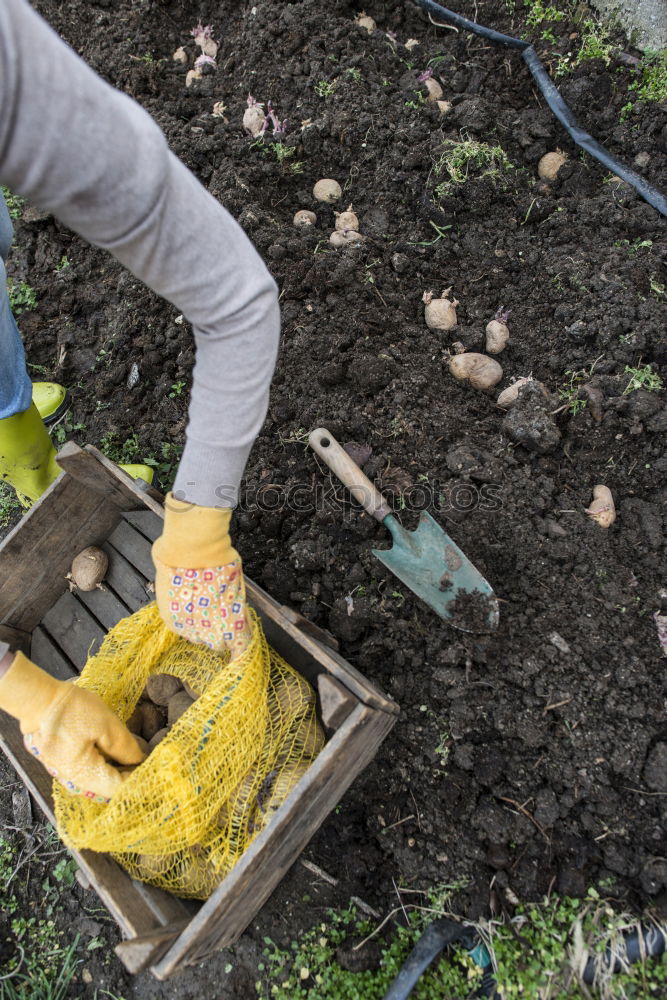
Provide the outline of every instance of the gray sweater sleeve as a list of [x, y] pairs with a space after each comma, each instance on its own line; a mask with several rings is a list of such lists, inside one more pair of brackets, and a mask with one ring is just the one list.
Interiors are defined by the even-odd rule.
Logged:
[[153, 119], [130, 98], [109, 86], [82, 61], [24, 0], [0, 0], [0, 181], [58, 219], [93, 244], [108, 250], [139, 279], [178, 308], [193, 325], [196, 354], [185, 449], [173, 488], [179, 497], [201, 506], [234, 506], [249, 451], [265, 417], [279, 338], [279, 316], [276, 285], [248, 238], [229, 214], [168, 149], [165, 138]]

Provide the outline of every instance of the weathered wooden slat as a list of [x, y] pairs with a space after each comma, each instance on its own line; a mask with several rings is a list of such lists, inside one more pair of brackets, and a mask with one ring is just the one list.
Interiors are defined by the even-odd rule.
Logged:
[[325, 673], [321, 673], [318, 678], [318, 690], [320, 701], [320, 711], [322, 722], [326, 728], [337, 729], [351, 713], [357, 704], [357, 700], [346, 687], [334, 678]]
[[98, 651], [106, 633], [94, 618], [72, 593], [65, 592], [44, 616], [42, 622], [48, 633], [78, 670], [82, 669], [90, 655]]
[[125, 510], [136, 509], [149, 509], [162, 516], [164, 496], [157, 490], [131, 478], [113, 462], [101, 453], [98, 449], [91, 445], [86, 445], [84, 451], [94, 457], [102, 468], [102, 474], [106, 474], [116, 481], [120, 480], [123, 485], [133, 496], [139, 502], [138, 506], [125, 505]]
[[13, 628], [7, 625], [0, 625], [0, 642], [4, 642], [9, 644], [12, 651], [20, 651], [29, 656], [31, 637], [29, 632]]
[[154, 599], [154, 595], [146, 590], [146, 581], [115, 548], [108, 543], [104, 543], [101, 547], [109, 557], [109, 566], [105, 580], [122, 602], [133, 612]]
[[166, 979], [185, 964], [194, 964], [214, 951], [232, 944], [239, 937], [331, 810], [354, 779], [375, 755], [379, 745], [396, 721], [395, 715], [359, 704], [329, 742], [306, 774], [284, 802], [269, 826], [250, 846], [244, 855], [161, 960], [150, 969], [158, 979]]
[[[128, 874], [107, 855], [89, 851], [69, 851], [85, 874], [125, 936], [134, 937], [152, 933], [160, 925], [155, 914], [136, 890]], [[26, 750], [16, 721], [0, 711], [0, 746], [50, 822], [55, 826], [51, 788], [52, 780], [41, 764]]]
[[82, 449], [73, 442], [67, 442], [58, 453], [57, 461], [61, 468], [73, 479], [116, 505], [119, 510], [142, 509], [145, 504], [140, 492], [132, 485], [133, 481], [126, 473], [109, 463], [112, 468], [108, 468], [106, 464], [109, 460], [100, 461], [101, 453], [93, 452], [90, 448]]
[[121, 519], [117, 526], [110, 535], [108, 541], [133, 566], [148, 580], [154, 580], [155, 571], [151, 555], [151, 544], [144, 536], [125, 520]]
[[153, 510], [127, 511], [123, 516], [124, 520], [126, 521], [142, 534], [152, 543], [162, 534], [163, 520]]
[[187, 919], [168, 925], [150, 934], [120, 942], [114, 949], [117, 955], [123, 963], [128, 972], [136, 974], [144, 970], [161, 958], [188, 923]]
[[76, 554], [88, 545], [101, 543], [114, 528], [120, 517], [118, 509], [97, 492], [90, 490], [65, 475], [55, 482], [0, 544], [0, 622], [30, 632], [66, 587], [65, 577]]
[[71, 662], [61, 651], [42, 626], [38, 626], [33, 632], [30, 654], [31, 659], [40, 667], [58, 679], [67, 680], [78, 675], [77, 671]]
[[103, 627], [108, 632], [115, 624], [130, 613], [128, 608], [116, 595], [111, 589], [108, 581], [102, 584], [103, 589], [97, 588], [91, 591], [76, 590], [76, 597], [91, 613]]

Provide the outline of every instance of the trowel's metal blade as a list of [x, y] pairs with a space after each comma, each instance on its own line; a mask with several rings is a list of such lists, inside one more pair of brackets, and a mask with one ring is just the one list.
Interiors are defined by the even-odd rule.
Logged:
[[416, 531], [403, 529], [394, 516], [387, 516], [382, 523], [390, 530], [394, 544], [389, 550], [372, 550], [374, 555], [439, 615], [455, 628], [471, 632], [489, 632], [496, 629], [499, 619], [498, 602], [490, 585], [443, 529], [427, 512], [422, 512]]

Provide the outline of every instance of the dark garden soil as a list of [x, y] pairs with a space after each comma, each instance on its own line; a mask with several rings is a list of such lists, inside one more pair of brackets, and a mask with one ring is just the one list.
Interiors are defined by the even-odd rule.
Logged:
[[[323, 907], [357, 895], [383, 914], [398, 905], [394, 884], [417, 888], [456, 882], [453, 907], [468, 918], [488, 914], [491, 892], [536, 900], [549, 890], [579, 896], [592, 884], [636, 911], [667, 915], [665, 668], [652, 615], [665, 599], [666, 392], [624, 391], [631, 380], [625, 366], [667, 376], [665, 225], [657, 211], [575, 148], [539, 97], [519, 56], [473, 36], [437, 28], [411, 2], [368, 2], [379, 29], [370, 35], [352, 22], [361, 5], [346, 0], [236, 3], [40, 0], [35, 5], [99, 73], [142, 103], [163, 127], [172, 148], [242, 224], [280, 284], [284, 334], [267, 421], [251, 456], [234, 536], [250, 578], [336, 636], [344, 656], [401, 704], [402, 716], [378, 755], [311, 842], [306, 856], [341, 880], [335, 889], [297, 865], [234, 950], [160, 987], [145, 975], [131, 981], [107, 948], [89, 953], [94, 982], [126, 997], [173, 996], [253, 996], [262, 939], [289, 940], [322, 918]], [[183, 440], [193, 347], [187, 323], [104, 253], [92, 249], [52, 219], [30, 211], [17, 230], [12, 273], [35, 287], [39, 305], [20, 319], [30, 360], [73, 390], [67, 437], [104, 446], [113, 457], [149, 455], [162, 464], [163, 484]], [[371, 555], [387, 532], [330, 488], [304, 438], [318, 424], [362, 448], [365, 472], [390, 491], [408, 527], [425, 505], [494, 586], [501, 603], [500, 627], [492, 637], [452, 631]], [[559, 83], [584, 128], [658, 187], [667, 190], [667, 106], [638, 105], [620, 122], [635, 71], [624, 58], [583, 63]], [[510, 310], [511, 344], [499, 358], [508, 378], [533, 374], [554, 396], [528, 393], [508, 420], [489, 394], [453, 380], [445, 353], [457, 339], [469, 350], [483, 350], [485, 325], [501, 305]], [[466, 182], [438, 197], [436, 167], [446, 140], [500, 144], [512, 166], [489, 177], [472, 167]], [[312, 186], [321, 176], [338, 178], [361, 221], [363, 245], [338, 251], [329, 246], [334, 210], [313, 201]], [[181, 44], [194, 57], [190, 28], [202, 17], [220, 39], [219, 68], [188, 90], [171, 53]], [[245, 136], [240, 124], [249, 92], [288, 119], [286, 160]], [[426, 328], [421, 293], [453, 288], [460, 326], [449, 334]], [[527, 28], [499, 2], [463, 0], [456, 9], [514, 35]], [[584, 514], [596, 483], [611, 487], [619, 519], [606, 531]], [[453, 110], [444, 115], [424, 101], [417, 77], [431, 62]], [[75, 887], [62, 894], [64, 926], [73, 927], [96, 897]], [[536, 161], [558, 146], [570, 156], [553, 184], [539, 182]], [[555, 23], [559, 51], [576, 50], [575, 24]], [[292, 215], [300, 208], [316, 210], [317, 224], [304, 232], [292, 226]], [[570, 387], [580, 404], [568, 408], [558, 391]], [[216, 101], [225, 103], [224, 118], [210, 114]], [[135, 363], [140, 381], [127, 387]]]

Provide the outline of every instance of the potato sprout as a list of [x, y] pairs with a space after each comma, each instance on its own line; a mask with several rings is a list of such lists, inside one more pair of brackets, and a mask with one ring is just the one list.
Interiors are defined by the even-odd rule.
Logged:
[[452, 356], [449, 360], [449, 370], [457, 380], [466, 381], [475, 388], [482, 389], [488, 389], [498, 384], [503, 376], [503, 371], [499, 363], [485, 355], [471, 352]]
[[314, 186], [313, 191], [313, 195], [316, 200], [321, 202], [332, 203], [338, 201], [342, 196], [342, 189], [336, 180], [327, 178], [318, 180]]
[[335, 229], [340, 231], [349, 230], [359, 231], [359, 221], [357, 216], [352, 210], [352, 206], [350, 206], [346, 211], [339, 213], [335, 213], [336, 216]]
[[586, 512], [590, 518], [596, 522], [599, 526], [606, 529], [610, 527], [616, 519], [616, 513], [615, 506], [612, 494], [609, 488], [603, 485], [596, 485], [593, 489], [593, 500]]
[[566, 162], [567, 157], [559, 150], [545, 154], [539, 161], [537, 169], [539, 177], [548, 181], [552, 181], [556, 179], [560, 167]]
[[451, 301], [448, 297], [451, 288], [446, 288], [439, 299], [434, 297], [431, 291], [423, 293], [422, 300], [425, 304], [425, 320], [428, 327], [432, 329], [450, 330], [457, 326], [456, 306], [460, 303], [455, 299]]
[[293, 225], [300, 227], [306, 228], [315, 224], [317, 220], [315, 213], [309, 210], [298, 210], [293, 217]]
[[496, 313], [494, 319], [487, 324], [486, 331], [486, 351], [492, 354], [497, 354], [502, 352], [505, 348], [509, 340], [510, 333], [506, 323], [510, 311], [504, 311], [502, 305]]

